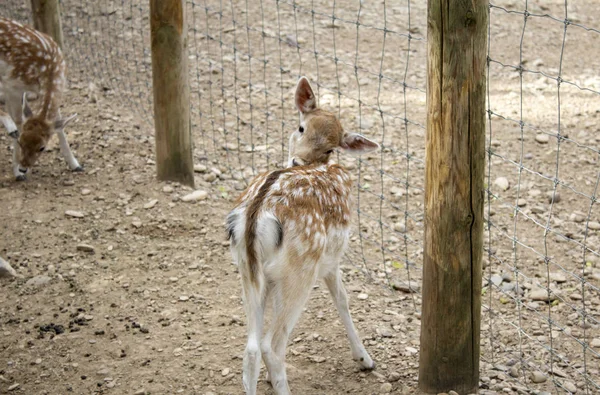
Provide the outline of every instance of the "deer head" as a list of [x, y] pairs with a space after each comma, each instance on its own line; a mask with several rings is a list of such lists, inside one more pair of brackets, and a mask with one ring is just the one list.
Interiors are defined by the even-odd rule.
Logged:
[[27, 102], [25, 93], [22, 100], [22, 116], [23, 121], [21, 131], [18, 135], [18, 141], [20, 148], [20, 152], [17, 156], [19, 165], [23, 170], [33, 166], [37, 161], [42, 152], [46, 149], [46, 145], [56, 130], [64, 128], [70, 121], [76, 117], [76, 113], [65, 119], [58, 119], [54, 122], [46, 120], [42, 115], [34, 116]]
[[305, 77], [301, 77], [297, 85], [295, 95], [295, 104], [300, 113], [300, 127], [290, 135], [289, 147], [288, 167], [315, 164], [327, 164], [334, 150], [339, 149], [355, 155], [359, 155], [374, 151], [379, 148], [378, 144], [357, 133], [346, 133], [336, 116], [330, 112], [317, 107], [316, 98], [309, 82]]

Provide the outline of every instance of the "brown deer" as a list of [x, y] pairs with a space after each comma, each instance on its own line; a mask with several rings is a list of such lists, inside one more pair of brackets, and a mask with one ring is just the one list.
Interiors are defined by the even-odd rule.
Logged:
[[[239, 198], [235, 207], [227, 217], [227, 227], [233, 258], [239, 268], [248, 323], [248, 339], [243, 361], [243, 383], [247, 394], [255, 394], [262, 356], [268, 372], [267, 377], [278, 395], [290, 393], [285, 368], [285, 352], [288, 338], [298, 319], [314, 284], [319, 279], [324, 279], [345, 327], [353, 357], [363, 369], [373, 369], [375, 364], [365, 349], [353, 324], [348, 307], [348, 298], [342, 282], [339, 261], [347, 246], [350, 228], [351, 177], [342, 166], [328, 163], [335, 149], [357, 154], [367, 153], [379, 148], [378, 144], [358, 134], [345, 132], [335, 115], [317, 107], [315, 96], [307, 79], [303, 77], [298, 82], [295, 94], [295, 101], [301, 117], [300, 127], [290, 136], [288, 168], [269, 172], [256, 177]], [[263, 323], [267, 299], [272, 303], [272, 321], [263, 338]]]
[[[13, 173], [17, 180], [25, 180], [28, 169], [35, 164], [53, 134], [58, 134], [61, 152], [72, 171], [83, 170], [71, 151], [63, 129], [76, 115], [65, 119], [61, 118], [59, 107], [62, 94], [66, 84], [65, 75], [66, 65], [60, 48], [49, 36], [12, 20], [0, 17], [0, 92], [4, 97], [7, 112], [0, 111], [0, 119], [13, 139]], [[26, 92], [35, 92], [41, 97], [40, 111], [35, 115], [29, 107], [25, 96]]]

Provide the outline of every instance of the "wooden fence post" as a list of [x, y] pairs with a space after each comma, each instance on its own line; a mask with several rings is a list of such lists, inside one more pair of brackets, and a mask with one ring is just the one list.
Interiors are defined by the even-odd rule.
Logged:
[[190, 127], [188, 69], [187, 26], [185, 12], [185, 0], [150, 0], [150, 19], [155, 125], [157, 168], [157, 173], [160, 180], [176, 181], [193, 187], [194, 181], [192, 145]]
[[423, 298], [420, 349], [419, 387], [425, 393], [438, 393], [453, 390], [461, 394], [477, 393], [479, 377], [481, 293], [482, 272], [485, 147], [485, 108], [488, 18], [489, 0], [428, 0], [428, 68], [425, 199], [425, 227], [423, 281]]
[[33, 19], [35, 29], [51, 36], [61, 49], [64, 49], [64, 44], [61, 21], [60, 12], [59, 0], [31, 0]]

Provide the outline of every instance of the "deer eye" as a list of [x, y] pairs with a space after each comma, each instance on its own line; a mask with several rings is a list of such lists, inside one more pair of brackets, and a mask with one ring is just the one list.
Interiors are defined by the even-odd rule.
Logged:
[[43, 148], [42, 146], [39, 150], [39, 152], [43, 152], [45, 149], [44, 145]]
[[334, 150], [332, 149], [327, 151], [324, 153], [328, 155], [332, 153], [333, 153]]
[[299, 129], [298, 129], [300, 133], [303, 133], [304, 131], [304, 127], [302, 126], [300, 126]]

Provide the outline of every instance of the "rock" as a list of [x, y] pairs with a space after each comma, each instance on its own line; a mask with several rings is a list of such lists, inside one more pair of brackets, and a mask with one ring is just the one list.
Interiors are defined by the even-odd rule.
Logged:
[[20, 384], [18, 383], [16, 383], [9, 386], [7, 390], [9, 391], [13, 391], [19, 388], [20, 386]]
[[165, 185], [162, 190], [163, 190], [164, 193], [171, 193], [175, 190], [174, 189], [173, 187], [169, 185]]
[[91, 192], [91, 190], [86, 188], [84, 188], [81, 190], [81, 194], [85, 196], [85, 195], [89, 195]]
[[549, 203], [557, 203], [561, 201], [561, 197], [558, 191], [554, 192], [555, 191], [549, 191], [546, 195]]
[[229, 368], [225, 368], [221, 371], [221, 375], [224, 377], [228, 375], [229, 375], [230, 371], [230, 369]]
[[420, 290], [420, 286], [417, 282], [410, 281], [410, 283], [406, 282], [394, 282], [392, 285], [393, 289], [403, 292], [408, 293], [418, 293]]
[[384, 383], [380, 386], [380, 393], [391, 393], [392, 391], [392, 384], [388, 382]]
[[143, 389], [140, 389], [134, 392], [134, 395], [146, 395], [146, 390], [142, 388]]
[[150, 209], [154, 207], [158, 202], [158, 200], [156, 199], [152, 199], [154, 200], [151, 200], [145, 204], [143, 205], [144, 209]]
[[586, 215], [580, 212], [574, 212], [569, 216], [570, 221], [574, 222], [579, 223], [583, 222], [586, 218]]
[[321, 363], [326, 361], [326, 358], [322, 356], [315, 356], [311, 358], [315, 363]]
[[551, 272], [550, 275], [550, 280], [559, 283], [563, 283], [567, 281], [567, 279], [565, 275], [561, 272]]
[[405, 347], [405, 350], [410, 354], [417, 354], [418, 352], [418, 350], [416, 348], [408, 346], [409, 347]]
[[494, 184], [498, 187], [504, 191], [508, 190], [510, 185], [508, 179], [504, 177], [499, 177], [495, 180]]
[[592, 230], [600, 230], [600, 223], [595, 221], [590, 221], [588, 224], [588, 228]]
[[595, 348], [600, 349], [600, 338], [594, 338], [590, 343], [589, 345], [593, 348]]
[[448, 392], [448, 395], [460, 395], [455, 391], [452, 390]]
[[491, 276], [490, 280], [494, 285], [499, 286], [502, 284], [503, 280], [502, 276], [498, 275], [499, 274], [495, 274]]
[[368, 298], [368, 294], [364, 293], [361, 293], [357, 295], [357, 298], [360, 300], [366, 300]]
[[509, 373], [511, 377], [515, 378], [519, 377], [519, 372], [517, 367], [516, 366], [512, 366], [510, 369]]
[[564, 389], [565, 389], [571, 393], [574, 394], [577, 392], [577, 388], [572, 382], [566, 381], [563, 384]]
[[530, 378], [533, 383], [537, 383], [537, 384], [546, 382], [547, 378], [541, 371], [534, 371], [530, 373]]
[[545, 134], [539, 133], [541, 134], [537, 134], [535, 138], [535, 141], [541, 144], [547, 144], [549, 141], [549, 136], [546, 134]]
[[208, 173], [204, 175], [203, 178], [206, 182], [212, 182], [216, 180], [217, 179], [217, 175], [214, 173]]
[[184, 302], [189, 300], [189, 297], [184, 295], [183, 295], [179, 297], [179, 301], [180, 301]]
[[181, 200], [184, 202], [193, 202], [203, 200], [207, 198], [208, 194], [206, 191], [202, 190], [197, 190], [193, 192], [182, 197]]
[[391, 372], [388, 379], [390, 382], [394, 382], [398, 381], [402, 377], [400, 373], [395, 371], [393, 372]]
[[517, 200], [517, 206], [522, 207], [523, 207], [527, 205], [527, 203], [526, 199], [521, 198]]
[[48, 284], [51, 280], [50, 276], [40, 275], [38, 276], [33, 277], [27, 281], [25, 285], [28, 286], [38, 287], [41, 286]]
[[95, 248], [93, 246], [85, 244], [78, 244], [76, 247], [77, 251], [80, 251], [89, 253], [93, 253], [95, 252]]
[[3, 260], [0, 256], [0, 278], [9, 278], [17, 276], [16, 272], [7, 261]]
[[207, 166], [199, 164], [195, 165], [194, 166], [194, 172], [201, 173], [206, 173], [208, 169]]
[[406, 232], [406, 228], [403, 223], [399, 222], [395, 223], [394, 223], [393, 227], [396, 232], [404, 233]]
[[79, 211], [71, 210], [67, 210], [66, 212], [65, 210], [65, 215], [69, 217], [78, 218], [82, 218], [86, 215], [83, 212]]
[[549, 301], [549, 297], [548, 293], [546, 289], [540, 289], [542, 288], [538, 289], [535, 289], [530, 291], [529, 295], [529, 299], [536, 301]]

